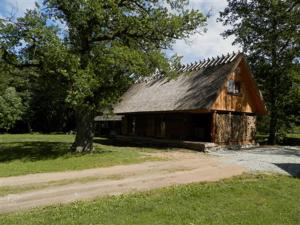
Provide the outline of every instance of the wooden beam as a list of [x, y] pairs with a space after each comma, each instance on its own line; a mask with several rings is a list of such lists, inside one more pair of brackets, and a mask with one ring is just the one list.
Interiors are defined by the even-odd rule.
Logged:
[[217, 130], [216, 125], [216, 118], [217, 114], [216, 111], [214, 111], [212, 112], [211, 125], [211, 142], [215, 143], [216, 141], [216, 128]]
[[230, 129], [230, 137], [228, 141], [228, 145], [231, 145], [232, 141], [232, 112], [230, 112], [228, 113], [229, 119], [229, 124], [228, 125]]

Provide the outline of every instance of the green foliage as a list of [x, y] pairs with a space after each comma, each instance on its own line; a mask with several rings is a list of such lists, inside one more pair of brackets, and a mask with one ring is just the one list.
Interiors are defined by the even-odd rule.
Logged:
[[67, 104], [65, 100], [68, 95], [68, 91], [66, 88], [68, 81], [62, 76], [58, 76], [54, 74], [44, 72], [35, 77], [31, 83], [29, 89], [31, 93], [31, 98], [29, 104], [30, 112], [28, 112], [29, 120], [31, 124], [31, 128], [35, 131], [44, 132], [67, 132], [75, 128], [74, 123], [74, 110]]
[[[197, 31], [197, 29], [205, 24], [206, 19], [200, 12], [193, 10], [186, 10], [185, 5], [189, 2], [180, 0], [170, 2], [146, 1], [93, 1], [71, 0], [62, 1], [48, 0], [44, 2], [45, 6], [44, 13], [39, 9], [27, 11], [23, 18], [18, 18], [16, 22], [2, 20], [0, 27], [2, 51], [2, 58], [20, 68], [29, 67], [38, 69], [39, 73], [43, 73], [49, 76], [62, 76], [68, 83], [66, 87], [68, 91], [67, 102], [76, 108], [86, 106], [94, 109], [114, 103], [131, 82], [139, 76], [146, 76], [158, 69], [166, 73], [170, 67], [168, 60], [161, 50], [171, 47], [175, 39], [186, 38]], [[50, 20], [54, 21], [61, 20], [69, 27], [67, 33], [62, 40], [58, 27], [46, 22]]]
[[299, 108], [300, 96], [299, 87], [300, 83], [299, 64], [300, 40], [300, 32], [299, 28], [300, 20], [300, 6], [298, 0], [276, 0], [272, 1], [266, 0], [253, 0], [249, 1], [237, 0], [228, 0], [228, 6], [224, 11], [220, 13], [220, 20], [225, 25], [233, 26], [224, 32], [225, 37], [236, 35], [234, 44], [240, 44], [243, 48], [244, 52], [248, 54], [251, 67], [263, 93], [263, 95], [267, 103], [267, 107], [270, 113], [269, 124], [269, 139], [270, 143], [274, 143], [276, 136], [288, 129], [295, 123], [299, 122], [299, 116], [300, 106]]
[[[30, 68], [43, 79], [53, 78], [61, 82], [63, 88], [58, 88], [56, 92], [62, 92], [68, 105], [78, 112], [83, 110], [89, 112], [102, 111], [115, 103], [132, 82], [142, 76], [147, 76], [158, 70], [165, 74], [169, 73], [173, 60], [169, 60], [162, 50], [170, 48], [176, 39], [186, 38], [198, 31], [205, 25], [206, 19], [198, 10], [187, 10], [188, 0], [163, 1], [151, 0], [135, 0], [131, 1], [117, 0], [45, 0], [43, 9], [39, 8], [27, 11], [25, 16], [14, 21], [0, 20], [0, 40], [2, 60], [18, 69]], [[63, 22], [67, 28], [63, 37], [58, 27], [54, 25], [57, 21]], [[90, 126], [91, 122], [85, 123], [78, 122], [77, 127], [79, 129], [85, 126]]]
[[35, 10], [31, 10], [26, 13], [25, 18], [19, 18], [15, 21], [7, 20], [0, 20], [0, 40], [1, 44], [0, 55], [0, 62], [3, 68], [2, 73], [7, 79], [0, 80], [0, 85], [4, 85], [14, 87], [17, 91], [22, 100], [24, 110], [21, 126], [28, 126], [27, 130], [31, 131], [31, 128], [42, 131], [50, 131], [59, 126], [63, 129], [65, 122], [70, 110], [65, 106], [66, 90], [66, 83], [62, 76], [57, 76], [56, 72], [62, 65], [66, 66], [63, 57], [65, 57], [62, 50], [63, 46], [58, 36], [58, 28], [54, 26], [47, 26], [47, 18]]
[[22, 102], [20, 97], [16, 91], [14, 87], [9, 87], [4, 91], [3, 95], [0, 95], [0, 129], [2, 129], [9, 130], [16, 122], [17, 121], [21, 119], [21, 116], [23, 112], [23, 107]]
[[134, 225], [160, 225], [197, 224], [236, 225], [240, 224], [251, 225], [271, 224], [276, 225], [292, 225], [300, 223], [300, 208], [299, 201], [300, 195], [299, 188], [300, 180], [285, 176], [249, 176], [235, 178], [219, 182], [212, 183], [192, 184], [173, 187], [141, 193], [111, 197], [85, 202], [78, 202], [67, 205], [60, 205], [36, 209], [28, 212], [23, 212], [0, 215], [0, 221], [4, 224], [16, 225], [19, 224], [54, 224], [109, 225], [123, 225], [127, 224]]

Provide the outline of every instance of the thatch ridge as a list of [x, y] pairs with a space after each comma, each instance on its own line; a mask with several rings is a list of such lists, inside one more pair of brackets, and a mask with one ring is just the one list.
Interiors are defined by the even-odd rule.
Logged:
[[217, 97], [218, 92], [223, 85], [228, 75], [232, 70], [241, 53], [235, 53], [224, 56], [224, 55], [209, 59], [204, 60], [190, 64], [184, 65], [176, 70], [181, 74], [174, 79], [170, 79], [157, 74], [139, 82], [131, 86], [127, 92], [122, 96], [121, 100], [114, 108], [114, 113], [119, 114], [145, 112], [181, 111], [192, 110], [209, 109]]

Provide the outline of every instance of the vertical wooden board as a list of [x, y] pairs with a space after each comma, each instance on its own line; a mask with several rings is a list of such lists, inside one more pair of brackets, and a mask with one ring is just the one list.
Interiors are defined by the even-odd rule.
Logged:
[[147, 128], [146, 135], [149, 137], [154, 137], [155, 135], [155, 129], [154, 120], [154, 116], [152, 115], [150, 115], [146, 117], [147, 121], [147, 126], [146, 130]]
[[149, 115], [145, 115], [143, 114], [141, 115], [137, 115], [136, 118], [136, 134], [139, 136], [149, 136], [149, 126], [150, 128], [149, 119]]
[[241, 115], [237, 115], [229, 113], [225, 114], [216, 113], [215, 118], [215, 125], [214, 138], [213, 142], [221, 144], [246, 144], [255, 142], [256, 124], [256, 118], [257, 117], [243, 114]]
[[230, 115], [228, 114], [216, 114], [216, 123], [215, 142], [218, 143], [229, 143], [231, 138], [231, 130]]
[[166, 123], [164, 119], [162, 119], [161, 122], [160, 126], [161, 128], [161, 137], [166, 137]]
[[127, 116], [124, 116], [122, 120], [122, 126], [121, 131], [122, 129], [122, 135], [127, 135], [128, 133], [128, 120]]
[[[253, 93], [253, 88], [255, 88], [249, 81], [248, 77], [250, 76], [245, 69], [243, 63], [241, 63], [237, 68], [237, 70], [231, 73], [226, 81], [223, 86], [219, 94], [219, 95], [214, 103], [211, 108], [211, 110], [218, 110], [231, 111], [242, 112], [253, 113], [256, 111], [254, 101], [253, 103], [253, 98], [251, 95], [252, 91]], [[227, 81], [229, 80], [233, 80], [240, 83], [240, 94], [229, 94], [227, 90]]]
[[248, 139], [247, 135], [247, 131], [248, 127], [247, 118], [248, 118], [246, 114], [243, 114], [242, 117], [242, 122], [244, 127], [243, 132], [243, 141], [246, 141], [246, 143]]
[[135, 124], [136, 126], [136, 122], [135, 117], [134, 115], [128, 115], [127, 118], [127, 135], [135, 135], [136, 128]]
[[256, 116], [246, 116], [247, 129], [246, 130], [246, 139], [250, 142], [251, 142], [255, 141], [256, 129]]
[[154, 136], [157, 137], [161, 137], [161, 127], [160, 129], [161, 120], [159, 115], [155, 115], [154, 120], [154, 131], [155, 129]]
[[242, 143], [244, 141], [245, 137], [245, 130], [244, 116], [240, 115], [232, 115], [231, 122], [231, 131], [232, 129], [231, 136], [231, 142], [238, 143]]
[[216, 124], [217, 114], [215, 110], [212, 114], [211, 119], [211, 140], [212, 142], [216, 142]]

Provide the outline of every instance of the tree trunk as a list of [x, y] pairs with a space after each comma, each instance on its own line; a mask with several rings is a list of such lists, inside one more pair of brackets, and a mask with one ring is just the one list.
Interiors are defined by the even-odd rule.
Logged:
[[[278, 97], [278, 92], [277, 94], [278, 88], [278, 82], [280, 75], [281, 74], [277, 71], [280, 71], [277, 65], [277, 59], [276, 46], [274, 46], [273, 45], [271, 58], [273, 70], [269, 75], [271, 76], [270, 81], [270, 117], [269, 132], [268, 143], [272, 145], [276, 144], [277, 121], [278, 123], [278, 110], [276, 106], [278, 104], [276, 104]], [[278, 22], [274, 21], [275, 25], [273, 26], [276, 27]]]
[[28, 131], [28, 133], [32, 133], [32, 130], [30, 122], [26, 122]]
[[89, 152], [93, 150], [93, 146], [94, 128], [94, 112], [90, 110], [85, 110], [81, 109], [76, 111], [76, 135], [74, 143], [72, 145], [71, 150], [75, 152]]
[[268, 143], [272, 145], [276, 144], [276, 139], [277, 123], [277, 114], [273, 112], [272, 111], [270, 117], [269, 132]]

